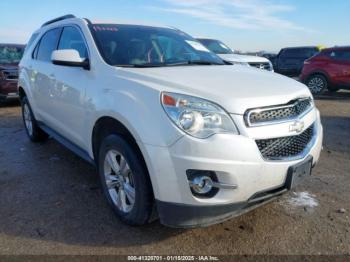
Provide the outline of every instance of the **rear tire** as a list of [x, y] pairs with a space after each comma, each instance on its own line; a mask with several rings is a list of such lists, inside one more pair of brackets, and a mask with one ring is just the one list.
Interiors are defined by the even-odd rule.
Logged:
[[129, 225], [137, 226], [146, 224], [150, 219], [152, 213], [154, 201], [152, 187], [147, 170], [135, 149], [122, 137], [118, 135], [109, 135], [103, 140], [99, 150], [98, 169], [104, 195], [118, 218]]
[[21, 102], [22, 110], [22, 117], [26, 132], [29, 138], [32, 142], [40, 142], [45, 141], [48, 137], [48, 136], [39, 126], [35, 118], [27, 98], [25, 97], [24, 97]]
[[318, 95], [323, 94], [328, 87], [328, 82], [326, 78], [322, 75], [318, 74], [316, 74], [309, 77], [306, 84], [310, 90], [313, 95]]

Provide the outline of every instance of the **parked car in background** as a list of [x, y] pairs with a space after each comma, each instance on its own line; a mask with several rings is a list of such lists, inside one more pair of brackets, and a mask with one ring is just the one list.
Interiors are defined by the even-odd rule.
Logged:
[[23, 123], [28, 136], [34, 143], [48, 139], [48, 134], [89, 162], [97, 167], [103, 193], [114, 212], [123, 221], [132, 225], [144, 225], [158, 212], [162, 224], [175, 227], [207, 226], [239, 215], [270, 201], [296, 186], [307, 177], [318, 160], [322, 146], [323, 131], [319, 112], [315, 106], [311, 93], [304, 84], [263, 70], [256, 70], [246, 66], [234, 66], [225, 64], [218, 56], [205, 48], [193, 38], [182, 31], [168, 27], [133, 24], [106, 24], [78, 18], [69, 15], [47, 22], [35, 32], [33, 44], [29, 45], [20, 64], [19, 91], [22, 103]]
[[14, 44], [0, 44], [0, 102], [2, 102], [10, 99], [14, 99], [18, 98], [17, 84], [18, 78], [18, 65], [23, 55], [25, 47], [24, 45]]
[[350, 46], [346, 47], [337, 47], [325, 49], [317, 55], [309, 59], [304, 62], [304, 66], [300, 77], [301, 81], [305, 83], [313, 94], [321, 94], [326, 90], [333, 91], [337, 91], [340, 89], [350, 89]]
[[264, 53], [260, 56], [264, 57], [269, 60], [272, 64], [274, 68], [276, 67], [277, 55], [278, 54], [272, 53]]
[[273, 66], [271, 62], [267, 59], [263, 57], [256, 56], [252, 56], [236, 54], [234, 53], [235, 52], [222, 42], [218, 40], [214, 39], [197, 38], [198, 41], [211, 51], [216, 54], [220, 57], [225, 61], [234, 64], [248, 65], [254, 67], [261, 69], [264, 69], [270, 71], [274, 71]]
[[303, 67], [304, 61], [313, 56], [317, 54], [321, 51], [321, 48], [316, 46], [312, 46], [308, 47], [297, 47], [285, 48], [281, 49], [281, 50], [277, 56], [275, 66], [275, 71], [279, 73], [287, 76], [294, 77], [299, 76], [301, 72]]

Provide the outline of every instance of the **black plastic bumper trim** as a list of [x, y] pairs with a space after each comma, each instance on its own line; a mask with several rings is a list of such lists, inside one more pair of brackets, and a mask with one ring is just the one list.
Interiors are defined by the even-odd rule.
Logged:
[[278, 187], [256, 193], [246, 201], [242, 202], [224, 205], [212, 205], [200, 206], [166, 202], [156, 200], [158, 212], [161, 223], [169, 227], [184, 228], [203, 227], [219, 223], [248, 212], [262, 205], [269, 203], [284, 193], [288, 192], [291, 187], [291, 176], [293, 175], [293, 171], [296, 167], [311, 161], [312, 162], [312, 156], [308, 156], [305, 160], [289, 168], [284, 184]]
[[189, 205], [166, 202], [156, 200], [159, 217], [162, 224], [170, 227], [181, 228], [185, 228], [204, 227], [219, 223], [248, 212], [260, 206], [268, 203], [272, 201], [280, 195], [287, 191], [284, 187], [282, 190], [273, 194], [270, 194], [266, 197], [259, 199], [255, 199], [251, 201], [237, 203], [225, 205], [201, 206]]

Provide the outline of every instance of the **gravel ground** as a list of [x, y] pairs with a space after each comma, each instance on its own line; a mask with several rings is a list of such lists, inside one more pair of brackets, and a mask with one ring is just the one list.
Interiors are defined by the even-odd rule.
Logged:
[[334, 95], [325, 95], [316, 101], [321, 112], [325, 133], [324, 149], [319, 163], [308, 180], [294, 192], [289, 192], [280, 199], [235, 219], [207, 228], [184, 230], [173, 229], [162, 226], [157, 221], [144, 227], [135, 228], [124, 225], [116, 219], [107, 205], [98, 186], [98, 178], [94, 169], [55, 141], [50, 140], [44, 144], [32, 144], [26, 137], [20, 117], [20, 107], [16, 102], [0, 106], [0, 254], [93, 254], [97, 255], [106, 254], [195, 254], [199, 255], [208, 254], [222, 255], [231, 254], [350, 254], [350, 107], [350, 92], [341, 92]]

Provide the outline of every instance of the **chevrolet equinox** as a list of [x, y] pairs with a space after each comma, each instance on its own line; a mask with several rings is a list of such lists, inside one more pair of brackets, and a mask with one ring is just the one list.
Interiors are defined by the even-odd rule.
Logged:
[[240, 65], [228, 65], [193, 38], [180, 30], [169, 27], [115, 23], [100, 23], [68, 15], [47, 22], [32, 35], [20, 64], [19, 93], [22, 103], [23, 120], [27, 135], [34, 142], [42, 141], [51, 136], [96, 167], [98, 171], [104, 195], [117, 216], [126, 223], [133, 225], [142, 225], [159, 216], [162, 224], [174, 227], [194, 227], [211, 225], [239, 215], [274, 199], [297, 185], [311, 174], [311, 170], [318, 160], [322, 146], [322, 128], [319, 111], [315, 107], [311, 93], [305, 85], [277, 74]]

